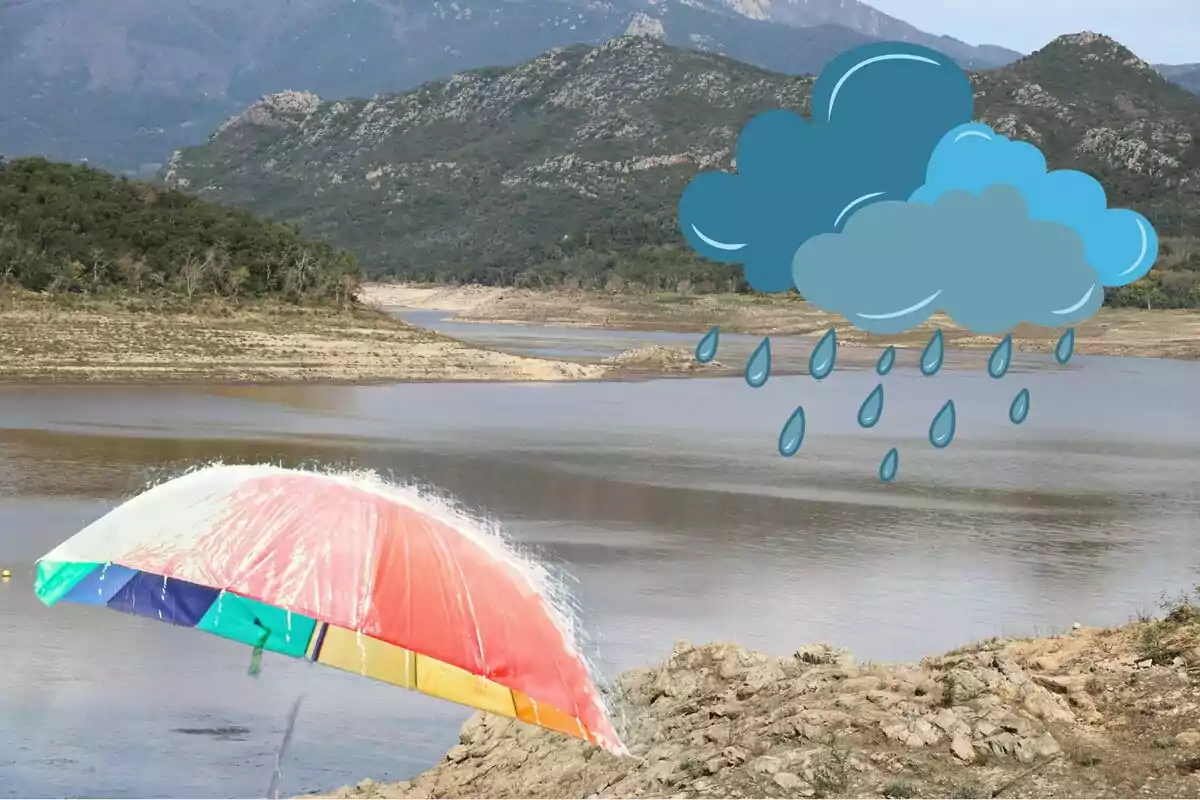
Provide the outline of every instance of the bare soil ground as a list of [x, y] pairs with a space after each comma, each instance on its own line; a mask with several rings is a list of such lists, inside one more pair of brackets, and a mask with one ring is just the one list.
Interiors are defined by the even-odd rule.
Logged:
[[827, 645], [808, 645], [781, 659], [728, 644], [693, 645], [681, 641], [663, 666], [631, 671], [618, 678], [612, 694], [632, 757], [617, 757], [588, 745], [505, 718], [477, 714], [463, 726], [459, 744], [434, 768], [408, 781], [384, 784], [367, 780], [327, 795], [341, 798], [514, 797], [962, 797], [1200, 797], [1200, 612], [1193, 599], [1176, 603], [1163, 621], [1142, 620], [1117, 629], [1077, 628], [1061, 636], [987, 641], [914, 664], [855, 663], [850, 654]]
[[[879, 348], [890, 344], [899, 347], [924, 346], [933, 328], [943, 328], [947, 346], [972, 349], [987, 349], [999, 342], [997, 337], [977, 336], [956, 326], [943, 316], [935, 316], [919, 329], [891, 337], [871, 336], [846, 325], [844, 318], [818, 310], [796, 297], [739, 295], [617, 294], [561, 290], [544, 291], [478, 286], [447, 287], [404, 284], [368, 284], [361, 295], [366, 302], [384, 306], [454, 310], [456, 320], [498, 323], [531, 323], [576, 327], [603, 327], [640, 330], [656, 329], [703, 332], [715, 324], [727, 331], [757, 334], [814, 334], [839, 326], [839, 344]], [[1105, 309], [1076, 329], [1076, 354], [1162, 357], [1184, 359], [1200, 359], [1200, 311]], [[1062, 331], [1024, 326], [1014, 332], [1014, 346], [1021, 351], [1051, 352]]]
[[314, 309], [265, 304], [238, 307], [211, 302], [175, 308], [143, 301], [62, 300], [27, 294], [0, 294], [0, 381], [139, 382], [192, 381], [451, 381], [458, 380], [549, 381], [603, 378], [612, 368], [608, 365], [582, 364], [510, 355], [475, 347], [409, 326], [375, 310]]

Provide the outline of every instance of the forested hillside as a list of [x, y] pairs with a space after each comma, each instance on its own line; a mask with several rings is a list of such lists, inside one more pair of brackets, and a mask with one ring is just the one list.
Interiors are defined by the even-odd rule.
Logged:
[[0, 283], [37, 291], [105, 293], [171, 293], [191, 300], [204, 294], [240, 298], [272, 296], [295, 302], [349, 302], [359, 279], [354, 257], [325, 243], [306, 239], [290, 224], [260, 220], [247, 211], [226, 208], [149, 184], [121, 179], [95, 169], [32, 158], [6, 162], [0, 159]]

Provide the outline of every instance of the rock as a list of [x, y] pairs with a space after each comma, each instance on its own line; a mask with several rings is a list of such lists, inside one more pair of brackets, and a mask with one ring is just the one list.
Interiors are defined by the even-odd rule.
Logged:
[[1068, 697], [1068, 702], [1071, 707], [1075, 709], [1078, 715], [1085, 723], [1093, 724], [1102, 720], [1103, 716], [1098, 710], [1094, 701], [1090, 695], [1082, 691], [1072, 693]]
[[1087, 683], [1087, 677], [1078, 675], [1059, 676], [1045, 675], [1034, 675], [1033, 679], [1035, 683], [1058, 694], [1067, 694], [1084, 691]]
[[1180, 747], [1193, 748], [1200, 746], [1200, 731], [1196, 730], [1188, 730], [1177, 734], [1174, 738], [1175, 743]]
[[1026, 718], [1012, 714], [1007, 714], [1000, 718], [998, 722], [1001, 728], [1018, 736], [1027, 736], [1034, 732], [1033, 724]]
[[824, 741], [828, 735], [825, 728], [819, 725], [805, 721], [803, 721], [795, 728], [802, 737], [811, 741]]
[[922, 718], [912, 724], [912, 731], [919, 736], [925, 745], [932, 745], [937, 743], [943, 738], [943, 734], [928, 721]]
[[734, 746], [728, 746], [721, 753], [729, 763], [735, 765], [740, 765], [746, 762], [748, 758], [747, 752], [741, 748]]
[[864, 704], [866, 700], [857, 694], [841, 693], [835, 699], [835, 704], [840, 708], [853, 712]]
[[974, 761], [976, 757], [975, 751], [970, 739], [962, 735], [957, 735], [952, 738], [950, 749], [952, 754], [964, 762], [970, 763]]
[[729, 723], [721, 722], [712, 725], [703, 731], [703, 737], [707, 742], [715, 744], [727, 744], [731, 739], [731, 727]]
[[1034, 661], [1034, 665], [1039, 669], [1049, 673], [1057, 672], [1061, 669], [1063, 658], [1063, 654], [1055, 654], [1053, 655], [1044, 655], [1037, 657]]
[[847, 692], [858, 693], [867, 693], [868, 695], [882, 686], [882, 680], [875, 676], [860, 676], [860, 677], [848, 679], [842, 682], [843, 689]]
[[740, 717], [744, 711], [743, 704], [735, 700], [729, 699], [714, 706], [709, 710], [712, 715], [729, 719], [736, 719]]
[[751, 766], [751, 770], [756, 773], [762, 774], [773, 775], [779, 772], [783, 766], [782, 759], [772, 756], [762, 756], [755, 759]]
[[1013, 733], [1003, 731], [983, 741], [995, 756], [1008, 757], [1015, 755], [1017, 747], [1020, 741]]
[[1045, 732], [1030, 744], [1036, 756], [1040, 758], [1047, 758], [1056, 755], [1063, 751], [1057, 741], [1049, 732]]
[[801, 662], [816, 665], [833, 665], [845, 667], [852, 667], [855, 663], [854, 657], [848, 650], [823, 643], [804, 645], [795, 652], [795, 659]]
[[982, 738], [987, 738], [999, 732], [999, 728], [995, 725], [985, 720], [977, 722], [975, 729], [977, 737]]
[[1074, 715], [1062, 702], [1057, 695], [1051, 694], [1040, 688], [1034, 687], [1034, 691], [1024, 691], [1022, 706], [1031, 716], [1046, 722], [1053, 722], [1072, 723], [1076, 721]]
[[[881, 728], [882, 733], [888, 738], [912, 748], [921, 748], [928, 744], [927, 738], [917, 731], [915, 724], [911, 726], [904, 722], [896, 722]], [[929, 731], [936, 733], [931, 725], [924, 723], [925, 728]]]
[[1003, 703], [1000, 698], [991, 694], [984, 694], [970, 701], [969, 706], [980, 713], [985, 712]]
[[973, 674], [963, 669], [956, 668], [947, 673], [942, 689], [949, 685], [953, 686], [953, 702], [962, 703], [975, 698], [982, 694], [987, 688], [986, 684]]
[[789, 791], [797, 789], [803, 785], [804, 781], [798, 776], [789, 772], [777, 772], [773, 777], [774, 782], [785, 790]]
[[904, 696], [894, 692], [877, 689], [867, 693], [867, 699], [883, 710], [888, 710], [904, 700]]
[[785, 679], [785, 673], [777, 662], [772, 661], [755, 665], [746, 670], [742, 676], [743, 689], [755, 694], [770, 685]]
[[1019, 683], [1028, 680], [1028, 677], [1016, 660], [1012, 657], [1007, 655], [998, 655], [995, 660], [995, 664], [1000, 673], [1015, 683]]
[[931, 718], [931, 722], [948, 736], [969, 736], [971, 729], [952, 709], [946, 708], [942, 708]]

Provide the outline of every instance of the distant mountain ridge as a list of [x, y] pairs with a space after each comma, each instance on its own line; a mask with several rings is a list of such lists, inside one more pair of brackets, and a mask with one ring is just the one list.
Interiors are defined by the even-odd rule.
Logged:
[[[739, 129], [756, 113], [779, 106], [806, 112], [812, 79], [775, 74], [719, 56], [670, 47], [651, 37], [639, 36], [551, 52], [509, 69], [468, 72], [414, 91], [366, 100], [324, 101], [312, 94], [292, 93], [267, 97], [230, 121], [206, 145], [177, 153], [163, 177], [170, 185], [292, 222], [355, 253], [368, 271], [414, 277], [530, 284], [561, 280], [591, 283], [611, 275], [670, 286], [675, 279], [726, 287], [730, 269], [691, 257], [676, 231], [675, 206], [684, 183], [699, 170], [726, 167]], [[1001, 132], [1039, 145], [1053, 168], [1082, 168], [1105, 183], [1111, 203], [1145, 212], [1165, 237], [1200, 229], [1200, 99], [1165, 80], [1156, 70], [1107, 36], [1085, 33], [1064, 36], [1006, 68], [973, 74], [977, 115]]]
[[999, 67], [1021, 58], [1023, 53], [995, 45], [971, 45], [949, 36], [928, 33], [859, 0], [717, 0], [730, 9], [747, 17], [799, 27], [823, 25], [838, 25], [874, 39], [911, 42], [934, 48], [953, 58], [967, 68], [980, 68]]
[[1190, 63], [1178, 65], [1156, 65], [1156, 67], [1165, 77], [1193, 93], [1200, 95], [1200, 63]]
[[110, 3], [81, 0], [7, 0], [0, 13], [0, 100], [11, 113], [0, 115], [0, 154], [40, 154], [63, 160], [89, 159], [93, 164], [120, 170], [151, 168], [177, 147], [200, 143], [220, 121], [263, 95], [293, 88], [331, 97], [369, 97], [381, 92], [403, 91], [466, 69], [516, 64], [553, 48], [580, 43], [596, 44], [631, 30], [652, 31], [668, 44], [723, 54], [779, 72], [811, 75], [839, 52], [878, 37], [917, 41], [937, 47], [969, 67], [996, 66], [1020, 55], [1002, 48], [975, 48], [953, 39], [929, 35], [855, 0], [460, 0], [455, 3], [430, 3], [425, 0], [201, 0], [172, 4], [170, 14], [164, 14], [162, 0], [126, 0]]

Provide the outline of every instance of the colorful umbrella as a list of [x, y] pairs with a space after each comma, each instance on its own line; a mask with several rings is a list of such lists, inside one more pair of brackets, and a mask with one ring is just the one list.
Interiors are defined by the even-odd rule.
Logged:
[[536, 572], [478, 524], [413, 491], [359, 476], [330, 475], [262, 466], [217, 466], [195, 471], [148, 490], [105, 515], [39, 559], [35, 592], [49, 606], [61, 600], [107, 607], [213, 633], [264, 650], [304, 658], [580, 738], [619, 754], [625, 752], [575, 645], [568, 620], [548, 601]]

